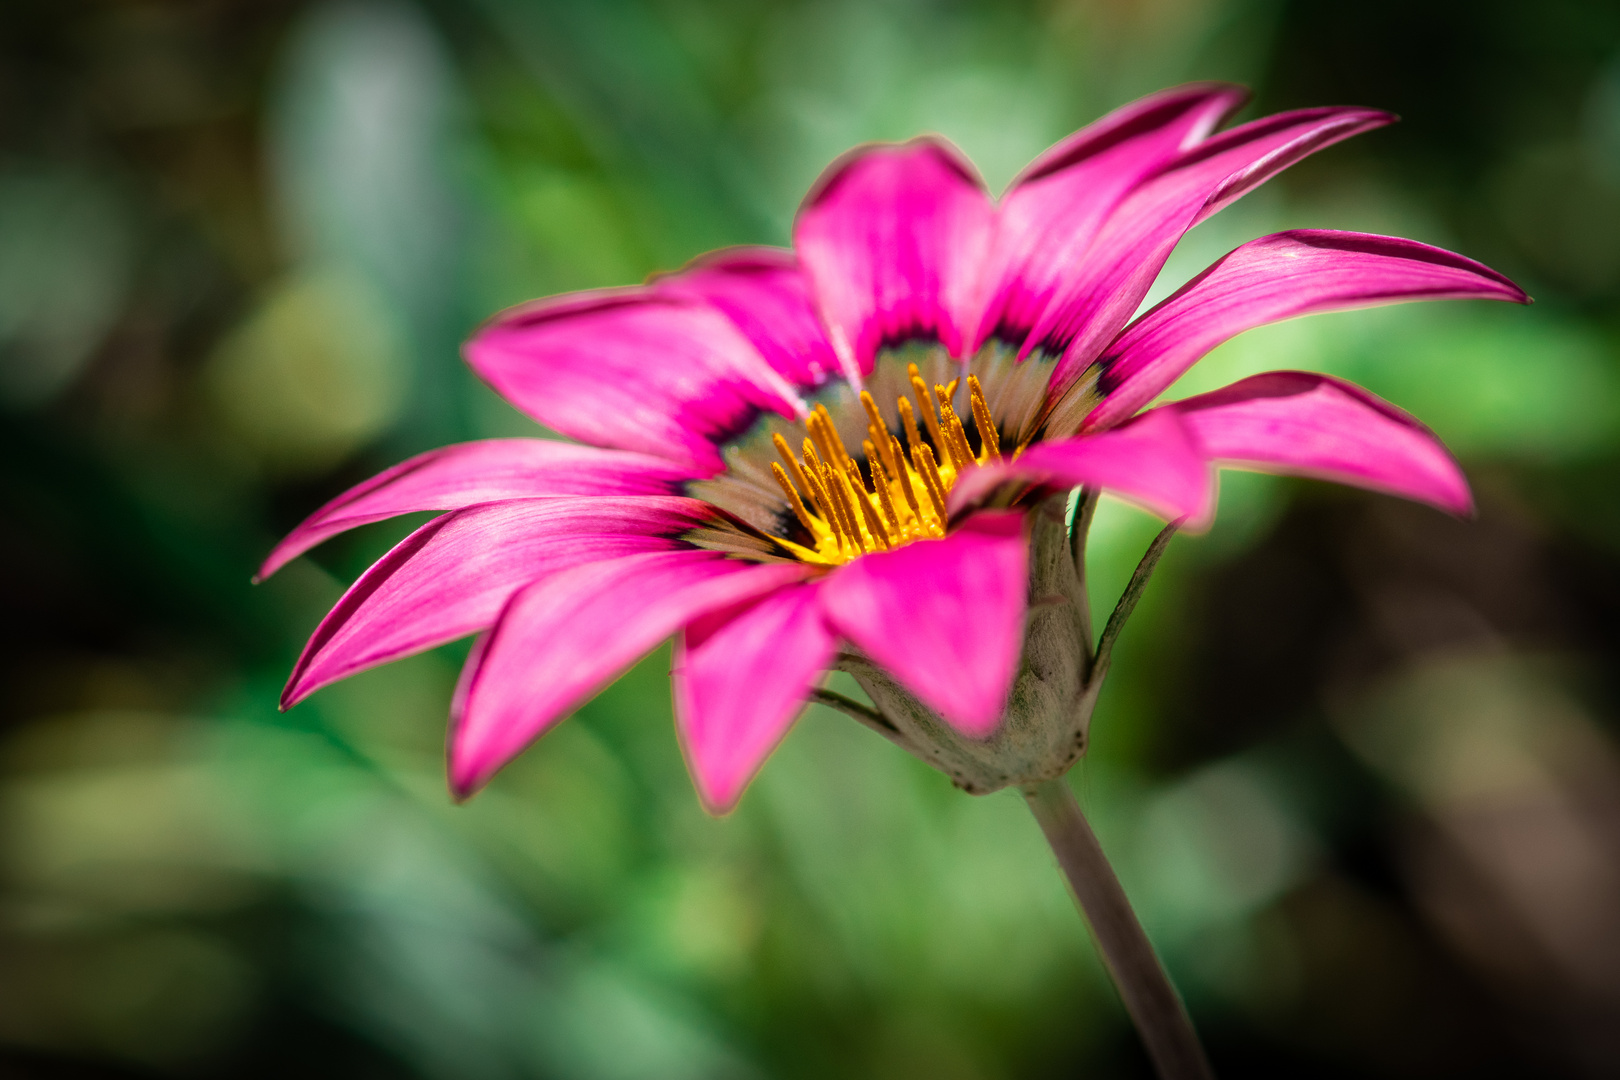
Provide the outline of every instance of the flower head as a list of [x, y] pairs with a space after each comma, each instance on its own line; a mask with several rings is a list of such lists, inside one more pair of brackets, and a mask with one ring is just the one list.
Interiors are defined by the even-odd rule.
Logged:
[[399, 465], [320, 508], [269, 556], [264, 575], [336, 532], [408, 511], [443, 511], [369, 568], [318, 627], [292, 673], [283, 704], [364, 668], [478, 632], [452, 706], [451, 785], [466, 795], [625, 667], [674, 633], [676, 718], [697, 788], [711, 810], [730, 808], [832, 664], [856, 674], [886, 715], [889, 734], [976, 791], [1056, 774], [1079, 752], [1076, 734], [1056, 719], [1073, 706], [1087, 654], [1058, 494], [1079, 485], [1111, 491], [1161, 516], [1200, 528], [1212, 517], [1216, 466], [1308, 475], [1413, 498], [1457, 514], [1471, 510], [1471, 495], [1456, 462], [1420, 423], [1355, 386], [1325, 375], [1278, 371], [1155, 408], [1144, 408], [1210, 349], [1245, 329], [1296, 315], [1407, 300], [1468, 297], [1526, 301], [1508, 279], [1466, 258], [1404, 239], [1326, 231], [1279, 232], [1237, 248], [1134, 322], [1131, 317], [1182, 234], [1298, 159], [1394, 118], [1365, 108], [1319, 108], [1279, 114], [1216, 133], [1244, 93], [1226, 85], [1193, 85], [1130, 104], [1050, 148], [993, 201], [968, 162], [939, 138], [859, 148], [832, 165], [803, 202], [792, 248], [719, 251], [643, 286], [544, 299], [497, 315], [465, 347], [470, 366], [521, 411], [584, 445], [535, 439], [492, 440], [442, 448]]

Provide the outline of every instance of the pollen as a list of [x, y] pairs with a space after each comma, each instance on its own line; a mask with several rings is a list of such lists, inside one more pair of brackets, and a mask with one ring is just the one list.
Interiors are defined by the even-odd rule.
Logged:
[[966, 427], [954, 404], [961, 380], [927, 387], [916, 364], [908, 367], [910, 393], [897, 398], [898, 431], [891, 431], [874, 396], [864, 390], [859, 397], [866, 429], [856, 456], [844, 442], [831, 412], [818, 404], [805, 419], [803, 444], [797, 455], [783, 434], [771, 438], [780, 461], [771, 463], [771, 473], [794, 517], [808, 533], [811, 546], [778, 538], [780, 543], [803, 561], [837, 566], [865, 554], [893, 549], [918, 540], [944, 537], [948, 523], [948, 496], [957, 479], [971, 466], [1001, 461], [1000, 439], [982, 386], [976, 376], [967, 377], [968, 413], [979, 448], [975, 453]]

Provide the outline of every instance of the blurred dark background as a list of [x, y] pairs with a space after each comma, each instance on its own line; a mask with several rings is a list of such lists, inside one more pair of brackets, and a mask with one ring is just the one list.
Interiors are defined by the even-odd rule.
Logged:
[[[1047, 143], [1132, 96], [1195, 77], [1251, 84], [1257, 112], [1335, 102], [1392, 108], [1405, 122], [1321, 154], [1188, 236], [1156, 297], [1243, 239], [1302, 224], [1397, 233], [1454, 248], [1512, 274], [1538, 298], [1530, 310], [1454, 303], [1320, 317], [1244, 335], [1189, 374], [1176, 395], [1277, 366], [1326, 369], [1360, 381], [1431, 423], [1465, 460], [1482, 508], [1476, 522], [1322, 485], [1227, 473], [1215, 530], [1177, 539], [1125, 641], [1076, 785], [1227, 1077], [1598, 1077], [1620, 1075], [1620, 340], [1620, 6], [1600, 1], [1047, 0], [1039, 3], [443, 0], [6, 0], [0, 22], [0, 1076], [441, 1078], [1146, 1077], [1147, 1068], [1033, 824], [1013, 794], [974, 799], [841, 717], [811, 710], [731, 818], [705, 818], [685, 778], [671, 727], [664, 652], [620, 680], [463, 808], [444, 792], [442, 723], [461, 650], [450, 648], [353, 679], [280, 716], [275, 695], [303, 639], [346, 582], [414, 522], [374, 527], [327, 545], [257, 588], [248, 577], [275, 538], [335, 492], [408, 454], [451, 440], [533, 430], [461, 369], [456, 345], [490, 311], [540, 293], [637, 281], [723, 243], [785, 242], [797, 198], [826, 163], [856, 141], [939, 131], [958, 141], [997, 189]], [[1091, 548], [1100, 593], [1118, 590], [1155, 523], [1105, 504]]]

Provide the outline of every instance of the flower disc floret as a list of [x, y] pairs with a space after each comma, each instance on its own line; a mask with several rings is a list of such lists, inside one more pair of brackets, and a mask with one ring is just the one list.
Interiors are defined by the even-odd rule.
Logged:
[[891, 430], [871, 392], [863, 389], [858, 396], [867, 426], [858, 457], [850, 453], [826, 404], [817, 404], [804, 421], [806, 435], [796, 456], [782, 432], [772, 432], [772, 445], [781, 460], [771, 463], [772, 474], [810, 544], [779, 536], [781, 545], [806, 562], [836, 567], [869, 552], [890, 550], [918, 540], [944, 537], [947, 531], [949, 494], [960, 476], [973, 466], [1001, 461], [999, 440], [979, 379], [969, 374], [967, 386], [973, 441], [951, 401], [957, 397], [960, 379], [928, 388], [915, 362], [907, 367], [912, 394], [897, 397], [894, 408], [905, 436], [904, 444]]

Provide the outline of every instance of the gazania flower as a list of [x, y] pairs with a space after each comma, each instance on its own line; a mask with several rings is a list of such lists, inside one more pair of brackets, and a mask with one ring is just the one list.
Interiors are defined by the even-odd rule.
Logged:
[[1329, 479], [1468, 513], [1472, 496], [1453, 458], [1419, 422], [1363, 390], [1327, 375], [1278, 371], [1155, 408], [1146, 407], [1210, 349], [1247, 328], [1302, 314], [1416, 299], [1527, 299], [1509, 280], [1472, 260], [1408, 240], [1340, 232], [1286, 231], [1238, 247], [1146, 314], [1130, 318], [1185, 231], [1306, 155], [1394, 119], [1366, 108], [1318, 108], [1280, 114], [1215, 133], [1244, 96], [1230, 86], [1197, 84], [1137, 101], [1067, 138], [1036, 159], [996, 201], [955, 148], [937, 138], [858, 148], [832, 165], [802, 204], [792, 247], [721, 250], [643, 286], [554, 297], [501, 313], [465, 347], [473, 370], [534, 420], [579, 442], [503, 438], [448, 447], [408, 460], [323, 506], [272, 552], [263, 575], [337, 532], [409, 511], [442, 511], [368, 569], [317, 628], [285, 688], [284, 706], [358, 670], [478, 633], [451, 708], [450, 783], [464, 796], [649, 649], [677, 634], [674, 691], [678, 727], [697, 789], [712, 811], [728, 810], [833, 665], [852, 671], [878, 704], [873, 723], [975, 792], [1062, 775], [1084, 739], [1070, 721], [1093, 654], [1057, 496], [1077, 486], [1107, 491], [1195, 528], [1213, 516], [1215, 468], [1226, 465]]

